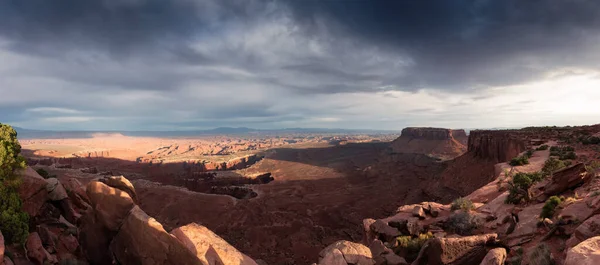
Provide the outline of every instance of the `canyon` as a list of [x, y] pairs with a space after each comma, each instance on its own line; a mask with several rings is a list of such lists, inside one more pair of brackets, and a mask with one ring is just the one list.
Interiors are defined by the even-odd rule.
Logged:
[[[192, 142], [199, 144], [206, 139], [171, 139], [116, 136], [116, 142], [104, 136], [88, 139], [37, 139], [21, 140], [23, 151], [31, 168], [45, 170], [63, 183], [79, 182], [82, 187], [111, 176], [124, 176], [135, 190], [136, 207], [159, 222], [166, 232], [194, 223], [205, 227], [254, 260], [268, 264], [308, 264], [319, 261], [322, 265], [336, 253], [351, 242], [359, 242], [365, 245], [374, 261], [393, 258], [389, 251], [377, 252], [373, 245], [376, 240], [387, 249], [395, 249], [384, 238], [391, 238], [383, 232], [395, 222], [412, 222], [420, 227], [417, 235], [431, 231], [444, 238], [439, 232], [449, 233], [440, 224], [451, 216], [450, 203], [460, 197], [470, 198], [477, 206], [474, 211], [486, 220], [491, 219], [482, 215], [491, 207], [499, 207], [495, 199], [503, 194], [497, 187], [505, 187], [510, 179], [507, 169], [528, 172], [537, 171], [548, 157], [548, 151], [535, 152], [529, 165], [513, 168], [505, 162], [543, 144], [570, 144], [576, 147], [578, 158], [572, 163], [590, 163], [598, 159], [598, 151], [592, 146], [576, 144], [577, 137], [600, 133], [599, 125], [567, 128], [526, 128], [519, 130], [475, 130], [466, 135], [465, 131], [436, 128], [406, 128], [401, 135], [320, 136], [312, 135], [303, 138], [276, 140], [278, 144], [248, 148], [247, 142], [272, 142], [268, 140], [219, 140], [218, 150], [230, 150], [226, 152], [205, 151], [218, 145], [210, 144], [208, 149], [190, 148]], [[481, 234], [494, 233], [500, 227], [485, 223]], [[426, 212], [414, 220], [414, 209], [420, 207]], [[553, 246], [552, 251], [561, 260], [565, 259], [565, 252], [560, 252]], [[243, 143], [243, 148], [224, 147]], [[203, 150], [195, 155], [186, 154], [195, 150]], [[524, 250], [530, 250], [533, 245], [524, 244]], [[516, 256], [509, 247], [509, 257]], [[522, 214], [521, 219], [535, 218]], [[505, 217], [493, 216], [497, 221]], [[434, 208], [437, 216], [431, 217]], [[524, 211], [528, 206], [518, 206]]]

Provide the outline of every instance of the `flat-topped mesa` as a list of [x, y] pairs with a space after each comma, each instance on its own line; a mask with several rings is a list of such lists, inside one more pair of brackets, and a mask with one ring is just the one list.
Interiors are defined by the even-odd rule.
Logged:
[[400, 137], [403, 138], [424, 139], [429, 140], [448, 140], [453, 138], [457, 136], [467, 138], [466, 134], [464, 130], [456, 130], [441, 128], [411, 127], [403, 129]]
[[470, 132], [468, 143], [468, 152], [473, 154], [475, 157], [485, 159], [493, 160], [497, 162], [504, 162], [509, 160], [516, 156], [527, 149], [527, 145], [521, 132], [514, 130], [495, 131], [487, 130], [475, 130]]
[[402, 130], [401, 136], [392, 142], [391, 147], [392, 151], [396, 153], [406, 153], [423, 154], [445, 160], [454, 158], [461, 155], [466, 152], [466, 147], [467, 137], [464, 130], [456, 130], [440, 128], [431, 128], [427, 127], [421, 128], [410, 127]]

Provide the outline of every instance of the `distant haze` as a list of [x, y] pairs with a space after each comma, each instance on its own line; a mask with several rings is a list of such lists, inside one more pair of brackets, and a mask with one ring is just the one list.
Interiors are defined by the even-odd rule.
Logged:
[[0, 0], [0, 118], [0, 122], [30, 129], [117, 131], [188, 131], [227, 127], [246, 127], [262, 129], [295, 128], [324, 128], [398, 130], [408, 126], [425, 126], [459, 128], [520, 127], [534, 125], [576, 125], [600, 123], [600, 1], [509, 0], [497, 1], [456, 0], [420, 1], [260, 0], [94, 0], [88, 1]]

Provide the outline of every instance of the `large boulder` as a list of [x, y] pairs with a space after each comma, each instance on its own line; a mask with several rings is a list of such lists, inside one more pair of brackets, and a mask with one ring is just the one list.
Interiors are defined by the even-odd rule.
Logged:
[[46, 189], [47, 193], [48, 191], [48, 196], [50, 200], [55, 201], [59, 201], [68, 198], [67, 192], [63, 186], [57, 178], [50, 178], [46, 179], [47, 184]]
[[391, 242], [395, 240], [395, 238], [401, 235], [401, 232], [396, 228], [392, 227], [385, 222], [381, 220], [376, 221], [370, 225], [370, 231], [372, 231], [376, 236], [377, 234], [377, 238], [381, 239], [387, 242]]
[[118, 231], [125, 218], [129, 215], [129, 211], [134, 207], [134, 203], [129, 194], [119, 189], [111, 187], [103, 183], [96, 181], [92, 181], [87, 186], [86, 192], [92, 204], [97, 220], [106, 227], [109, 231]]
[[137, 195], [135, 191], [135, 189], [132, 183], [127, 179], [123, 176], [109, 176], [111, 177], [107, 177], [100, 179], [100, 181], [111, 187], [118, 189], [125, 192], [135, 201], [137, 201]]
[[496, 245], [497, 234], [484, 234], [486, 235], [481, 235], [465, 237], [449, 238], [433, 238], [426, 243], [421, 250], [418, 257], [412, 264], [415, 265], [465, 265], [480, 264], [483, 260], [487, 253], [489, 248]]
[[46, 263], [43, 263], [47, 261], [51, 264], [57, 263], [56, 258], [50, 255], [42, 245], [42, 241], [39, 236], [37, 232], [34, 232], [29, 234], [26, 241], [27, 255], [34, 263], [41, 265]]
[[36, 171], [29, 167], [25, 169], [20, 171], [19, 173], [22, 177], [22, 184], [19, 186], [18, 191], [20, 197], [23, 203], [21, 208], [32, 217], [37, 216], [41, 207], [48, 199], [48, 194], [46, 191], [46, 186], [47, 184], [44, 178], [39, 175]]
[[361, 244], [351, 242], [342, 240], [343, 241], [338, 241], [330, 245], [324, 249], [320, 253], [320, 265], [324, 265], [326, 264], [321, 262], [328, 256], [335, 255], [331, 253], [338, 249], [338, 251], [341, 252], [347, 264], [362, 265], [374, 265], [375, 263], [372, 256], [371, 250], [367, 247]]
[[69, 178], [63, 185], [66, 190], [70, 200], [72, 201], [75, 206], [81, 209], [86, 210], [91, 208], [89, 199], [87, 196], [85, 187], [78, 179], [74, 178]]
[[505, 248], [497, 248], [490, 250], [486, 255], [480, 265], [501, 265], [505, 264], [505, 261], [507, 256], [507, 252]]
[[207, 228], [192, 222], [191, 224], [177, 228], [171, 231], [171, 234], [181, 241], [184, 245], [202, 261], [207, 264], [249, 265], [258, 265], [254, 260], [240, 252], [220, 237]]
[[600, 264], [600, 236], [596, 236], [588, 239], [580, 243], [576, 246], [570, 249], [567, 253], [564, 265], [595, 265]]
[[99, 265], [112, 264], [112, 256], [108, 250], [112, 239], [115, 233], [104, 226], [101, 222], [97, 220], [95, 213], [92, 211], [88, 211], [81, 219], [81, 225], [79, 229], [79, 244], [84, 255], [92, 265]]
[[321, 258], [318, 265], [347, 265], [347, 263], [342, 253], [337, 249], [333, 249], [333, 250], [325, 254], [325, 256]]
[[204, 263], [182, 243], [178, 239], [166, 232], [161, 224], [149, 216], [137, 206], [135, 206], [125, 220], [119, 231], [110, 244], [110, 249], [118, 263], [123, 264], [156, 265], [161, 264], [166, 265], [170, 264], [177, 265], [181, 264], [200, 265], [209, 265]]
[[569, 189], [581, 184], [585, 182], [591, 178], [591, 174], [588, 174], [585, 167], [584, 163], [579, 163], [574, 165], [558, 171], [553, 173], [551, 181], [545, 186], [544, 190], [544, 194], [550, 196], [559, 194]]
[[587, 220], [577, 227], [575, 231], [567, 242], [567, 247], [572, 247], [583, 241], [596, 236], [600, 236], [600, 214], [591, 217], [587, 219]]

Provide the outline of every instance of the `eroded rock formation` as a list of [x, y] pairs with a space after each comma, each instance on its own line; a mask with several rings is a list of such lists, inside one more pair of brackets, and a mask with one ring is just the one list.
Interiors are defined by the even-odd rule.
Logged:
[[467, 149], [465, 145], [467, 137], [464, 130], [455, 130], [439, 128], [420, 128], [410, 127], [402, 130], [401, 136], [392, 142], [391, 147], [392, 151], [398, 153], [410, 153], [423, 154], [442, 159], [451, 159], [464, 153]]

